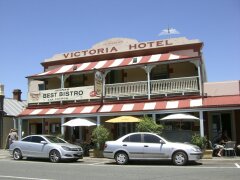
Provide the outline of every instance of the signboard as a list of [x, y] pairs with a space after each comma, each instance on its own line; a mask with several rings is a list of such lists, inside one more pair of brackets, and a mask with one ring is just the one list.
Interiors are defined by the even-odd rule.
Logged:
[[102, 93], [103, 89], [103, 76], [101, 72], [100, 71], [96, 71], [95, 74], [95, 80], [94, 89], [97, 97], [101, 97], [103, 92]]
[[83, 87], [67, 88], [48, 90], [40, 91], [36, 92], [32, 92], [28, 93], [28, 103], [37, 103], [48, 102], [67, 101], [71, 101], [87, 99], [92, 99], [97, 98], [94, 92], [94, 87], [92, 86], [85, 86]]

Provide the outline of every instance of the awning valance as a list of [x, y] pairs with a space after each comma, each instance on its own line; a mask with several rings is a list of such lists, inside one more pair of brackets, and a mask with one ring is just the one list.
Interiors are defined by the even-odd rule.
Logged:
[[202, 106], [202, 99], [187, 99], [183, 100], [165, 101], [144, 102], [134, 103], [114, 104], [110, 104], [102, 105], [100, 108], [100, 105], [88, 106], [78, 106], [63, 108], [48, 108], [30, 109], [26, 109], [18, 116], [41, 116], [56, 115], [83, 114], [104, 113], [113, 113], [126, 112], [130, 112], [156, 110], [177, 109], [183, 108], [187, 108], [199, 106]]
[[120, 115], [125, 112], [137, 112], [144, 111], [167, 110], [173, 110], [184, 109], [201, 108], [236, 107], [240, 107], [240, 95], [234, 96], [228, 96], [200, 98], [194, 99], [187, 99], [163, 101], [142, 102], [132, 103], [107, 104], [100, 106], [101, 105], [85, 106], [64, 107], [62, 108], [47, 108], [29, 109], [25, 109], [18, 117], [33, 116], [41, 116], [64, 115], [75, 115], [92, 114], [93, 116], [97, 113], [101, 114], [102, 113], [117, 113]]
[[142, 56], [127, 58], [116, 59], [110, 60], [106, 60], [94, 62], [87, 62], [78, 64], [64, 65], [60, 67], [41, 73], [30, 76], [31, 77], [37, 77], [53, 75], [58, 74], [71, 73], [75, 72], [90, 71], [96, 69], [104, 69], [120, 67], [134, 65], [146, 64], [151, 63], [162, 61], [175, 60], [182, 60], [190, 58], [194, 58], [190, 56], [178, 55], [176, 55], [172, 53], [167, 53], [165, 54], [158, 54], [146, 56]]

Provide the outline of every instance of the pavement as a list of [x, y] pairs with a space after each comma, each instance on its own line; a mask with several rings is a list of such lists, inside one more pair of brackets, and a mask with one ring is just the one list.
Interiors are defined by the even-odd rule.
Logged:
[[8, 150], [0, 149], [0, 159], [3, 159], [11, 157], [10, 156], [9, 151]]

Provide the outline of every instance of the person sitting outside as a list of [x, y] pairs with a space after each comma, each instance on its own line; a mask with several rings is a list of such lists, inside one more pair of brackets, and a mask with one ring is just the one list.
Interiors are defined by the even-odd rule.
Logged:
[[217, 156], [220, 157], [223, 155], [224, 145], [225, 147], [226, 142], [230, 141], [231, 139], [228, 137], [227, 132], [228, 131], [223, 131], [223, 132], [219, 140], [218, 139], [218, 144], [215, 144], [215, 147], [213, 148], [218, 149]]

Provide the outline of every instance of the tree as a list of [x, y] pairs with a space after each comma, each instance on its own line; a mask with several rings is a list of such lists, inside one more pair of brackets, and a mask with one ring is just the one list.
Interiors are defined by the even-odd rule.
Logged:
[[163, 125], [156, 124], [156, 122], [151, 118], [147, 116], [144, 116], [138, 124], [137, 126], [137, 130], [140, 132], [150, 132], [158, 134], [161, 134], [163, 129]]

